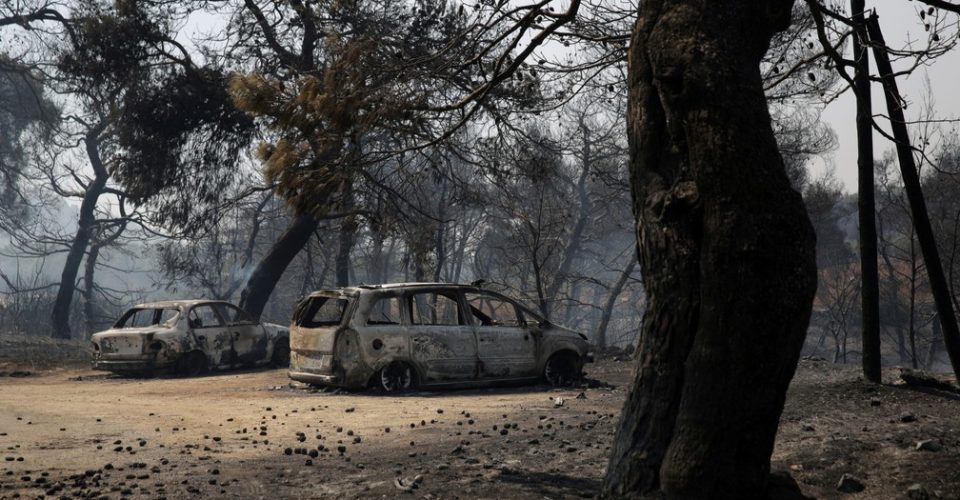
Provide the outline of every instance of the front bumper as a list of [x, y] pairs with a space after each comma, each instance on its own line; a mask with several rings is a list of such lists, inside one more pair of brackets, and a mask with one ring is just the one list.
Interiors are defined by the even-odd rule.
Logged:
[[153, 371], [157, 368], [155, 360], [109, 360], [100, 359], [92, 361], [92, 369], [115, 372], [144, 372]]
[[160, 371], [170, 368], [175, 364], [169, 360], [161, 361], [156, 354], [152, 354], [134, 358], [127, 357], [119, 358], [115, 358], [107, 356], [96, 357], [92, 361], [92, 369], [107, 371], [118, 373], [140, 373]]

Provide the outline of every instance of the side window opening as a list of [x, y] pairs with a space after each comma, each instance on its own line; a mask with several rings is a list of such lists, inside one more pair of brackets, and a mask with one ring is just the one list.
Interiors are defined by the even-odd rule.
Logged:
[[223, 326], [223, 322], [221, 318], [216, 312], [212, 306], [208, 304], [201, 304], [193, 307], [188, 315], [190, 327], [193, 328], [206, 328]]
[[541, 327], [547, 324], [547, 321], [536, 313], [521, 306], [519, 308], [521, 324], [528, 327]]
[[256, 323], [251, 316], [241, 309], [230, 304], [215, 304], [222, 317], [226, 320], [228, 325], [248, 325]]
[[114, 328], [140, 328], [152, 326], [160, 326], [166, 328], [171, 327], [175, 324], [179, 317], [179, 310], [171, 308], [166, 309], [158, 308], [143, 308], [139, 309], [131, 309], [120, 318], [115, 324]]
[[161, 326], [169, 328], [174, 326], [178, 320], [180, 316], [180, 311], [176, 309], [163, 309], [159, 311], [159, 317], [157, 323]]
[[465, 297], [470, 308], [471, 313], [476, 323], [481, 326], [501, 326], [516, 327], [522, 325], [516, 305], [499, 297], [485, 294], [473, 293], [466, 293]]
[[399, 297], [395, 296], [383, 296], [376, 299], [376, 301], [372, 304], [367, 321], [367, 325], [398, 325], [401, 323], [400, 304]]
[[447, 325], [452, 326], [465, 324], [464, 318], [462, 317], [456, 295], [433, 292], [415, 293], [411, 298], [411, 320], [414, 325]]

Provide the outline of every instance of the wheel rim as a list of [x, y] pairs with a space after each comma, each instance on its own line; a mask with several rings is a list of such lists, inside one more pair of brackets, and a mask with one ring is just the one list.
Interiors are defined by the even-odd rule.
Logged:
[[410, 388], [412, 384], [412, 375], [410, 367], [402, 364], [392, 364], [381, 370], [380, 379], [382, 389], [387, 392], [393, 392], [405, 390]]

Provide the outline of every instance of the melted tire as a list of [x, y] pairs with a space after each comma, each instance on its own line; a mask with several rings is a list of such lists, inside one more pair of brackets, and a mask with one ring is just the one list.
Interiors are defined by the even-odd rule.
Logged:
[[207, 358], [201, 351], [192, 351], [182, 356], [178, 361], [176, 369], [176, 374], [180, 376], [190, 377], [194, 376], [198, 376], [206, 373], [209, 367]]
[[290, 362], [290, 354], [289, 341], [286, 337], [281, 339], [277, 339], [274, 346], [273, 354], [271, 360], [272, 365], [277, 368], [289, 368]]
[[546, 383], [555, 387], [568, 387], [574, 385], [582, 379], [582, 363], [579, 357], [572, 353], [556, 353], [547, 362], [544, 368], [543, 378]]

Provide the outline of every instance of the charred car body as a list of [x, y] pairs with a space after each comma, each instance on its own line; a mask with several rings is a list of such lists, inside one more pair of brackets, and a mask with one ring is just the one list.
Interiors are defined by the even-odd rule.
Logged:
[[316, 384], [355, 388], [374, 386], [388, 392], [418, 387], [464, 385], [495, 382], [544, 380], [555, 385], [564, 385], [580, 378], [583, 364], [593, 360], [585, 337], [576, 332], [551, 324], [514, 300], [476, 286], [426, 283], [406, 283], [374, 286], [361, 286], [314, 292], [301, 301], [294, 315], [290, 339], [291, 352], [290, 377], [295, 380]]
[[210, 369], [221, 369], [262, 366], [268, 364], [286, 367], [289, 363], [289, 336], [287, 327], [266, 323], [262, 324], [240, 309], [226, 302], [211, 300], [184, 300], [141, 304], [133, 307], [123, 314], [111, 329], [94, 334], [91, 338], [93, 345], [93, 368], [124, 374], [148, 375], [157, 372], [173, 372], [185, 375], [195, 375]]

